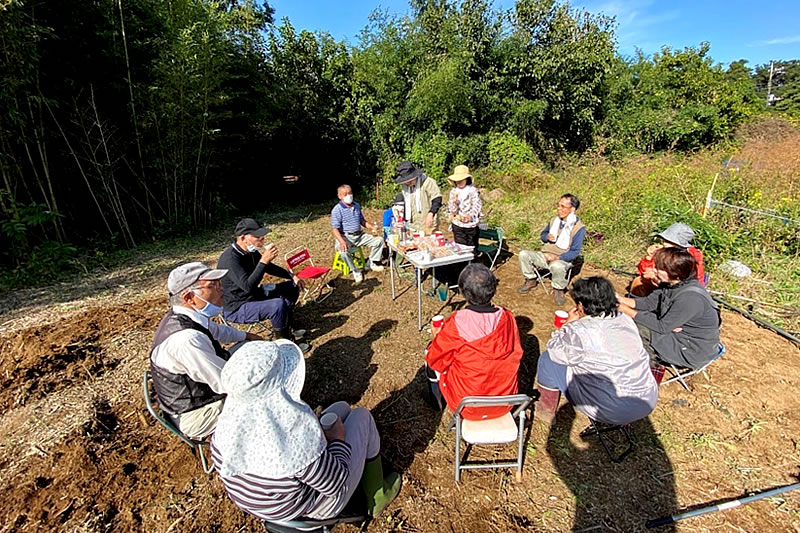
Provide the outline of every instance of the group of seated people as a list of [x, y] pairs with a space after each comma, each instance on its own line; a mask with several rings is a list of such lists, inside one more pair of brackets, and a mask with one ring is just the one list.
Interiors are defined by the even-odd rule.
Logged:
[[[323, 519], [338, 515], [359, 487], [365, 492], [369, 515], [376, 516], [398, 495], [402, 480], [398, 473], [383, 474], [378, 430], [369, 411], [339, 401], [321, 412], [335, 414], [335, 422], [323, 428], [316, 414], [300, 397], [305, 377], [305, 354], [311, 347], [299, 341], [305, 332], [291, 328], [292, 312], [304, 282], [274, 263], [278, 248], [264, 242], [268, 229], [248, 217], [236, 225], [233, 243], [221, 255], [216, 270], [198, 262], [184, 264], [171, 271], [167, 285], [171, 307], [157, 328], [150, 352], [150, 370], [161, 409], [181, 432], [192, 439], [211, 438], [212, 460], [231, 499], [242, 509], [264, 520], [288, 520], [300, 517]], [[586, 229], [575, 213], [581, 202], [567, 193], [558, 200], [557, 214], [540, 235], [544, 245], [540, 251], [522, 251], [519, 262], [526, 282], [518, 291], [528, 293], [540, 278], [535, 269], [550, 269], [557, 302], [564, 303], [567, 290], [574, 303], [563, 327], [554, 331], [538, 361], [535, 419], [552, 423], [562, 393], [575, 408], [596, 421], [622, 425], [644, 418], [655, 408], [658, 396], [657, 367], [665, 363], [696, 369], [716, 356], [720, 322], [719, 310], [702, 284], [702, 254], [690, 248], [691, 229], [681, 223], [662, 232], [663, 245], [651, 247], [640, 265], [641, 278], [633, 283], [628, 297], [616, 293], [609, 279], [599, 276], [576, 279], [568, 290], [566, 272], [580, 252]], [[523, 349], [514, 313], [493, 303], [498, 281], [487, 267], [475, 261], [459, 271], [458, 286], [468, 305], [446, 318], [427, 348], [423, 362], [428, 383], [423, 397], [433, 409], [455, 411], [464, 396], [506, 395], [518, 393], [518, 374]], [[334, 237], [341, 252], [353, 246], [370, 246], [370, 269], [379, 271], [383, 239], [362, 233], [361, 228], [378, 229], [366, 221], [348, 186], [341, 186], [331, 218]], [[407, 211], [417, 223], [433, 225], [442, 200], [435, 183], [410, 164], [397, 169]], [[473, 240], [481, 205], [473, 194], [469, 169], [461, 166], [450, 177], [455, 184], [448, 209], [458, 214], [460, 240]], [[268, 343], [259, 335], [234, 328], [225, 322], [250, 323], [271, 320], [277, 340]], [[507, 414], [508, 407], [474, 407], [461, 413], [468, 420], [492, 419]], [[265, 274], [288, 280], [278, 284], [261, 284]], [[221, 325], [211, 319], [221, 314], [225, 319]]]

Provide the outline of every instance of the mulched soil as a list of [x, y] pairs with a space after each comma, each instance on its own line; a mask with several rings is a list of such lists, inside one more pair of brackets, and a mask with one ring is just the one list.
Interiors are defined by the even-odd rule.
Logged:
[[[579, 437], [589, 421], [564, 403], [551, 430], [534, 423], [528, 435], [523, 480], [517, 484], [511, 471], [467, 471], [458, 485], [453, 480], [454, 433], [447, 431], [450, 416], [433, 413], [420, 398], [425, 383], [419, 367], [431, 333], [417, 330], [416, 293], [410, 289], [392, 301], [388, 272], [369, 275], [356, 287], [349, 278], [336, 277], [334, 294], [323, 303], [303, 305], [296, 314], [299, 326], [309, 328], [314, 348], [308, 356], [304, 398], [313, 407], [342, 399], [371, 409], [381, 431], [385, 459], [404, 474], [403, 491], [386, 513], [366, 526], [367, 531], [449, 531], [454, 532], [519, 531], [642, 531], [646, 520], [699, 504], [793, 482], [800, 465], [797, 383], [800, 370], [800, 350], [791, 343], [733, 313], [724, 312], [722, 338], [729, 352], [704, 375], [691, 377], [692, 393], [674, 383], [662, 388], [658, 407], [649, 418], [634, 425], [636, 449], [620, 466], [609, 461], [596, 439]], [[0, 463], [0, 531], [257, 531], [261, 526], [230, 503], [215, 476], [204, 474], [189, 448], [149, 418], [142, 399], [141, 384], [154, 328], [166, 309], [163, 292], [166, 268], [141, 268], [133, 291], [71, 298], [68, 310], [58, 298], [34, 310], [26, 307], [24, 294], [9, 295], [17, 308], [0, 316], [1, 377]], [[515, 293], [520, 280], [517, 258], [512, 256], [496, 270], [501, 282], [495, 302], [515, 312], [526, 351], [520, 370], [521, 391], [531, 393], [538, 355], [550, 336], [555, 305], [541, 287], [526, 296]], [[800, 493], [795, 492], [740, 508], [688, 520], [659, 531], [800, 531]], [[276, 224], [276, 244], [284, 251], [306, 243], [318, 264], [329, 264], [333, 254], [326, 216], [317, 219]], [[426, 320], [441, 310], [447, 314], [464, 303], [457, 295], [448, 305], [426, 296], [422, 305]], [[508, 457], [514, 447], [475, 449], [474, 458]], [[580, 275], [607, 274], [587, 264]], [[199, 259], [213, 263], [218, 255], [206, 250]], [[627, 279], [610, 277], [621, 290]]]

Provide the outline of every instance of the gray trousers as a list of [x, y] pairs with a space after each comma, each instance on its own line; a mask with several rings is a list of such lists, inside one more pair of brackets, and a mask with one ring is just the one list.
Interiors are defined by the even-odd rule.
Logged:
[[522, 250], [519, 254], [519, 262], [523, 276], [527, 279], [532, 279], [537, 278], [537, 270], [549, 270], [551, 274], [551, 281], [553, 289], [562, 290], [566, 289], [567, 285], [567, 272], [572, 267], [572, 263], [567, 262], [560, 260], [556, 260], [549, 263], [546, 260], [543, 252], [539, 251]]
[[341, 401], [333, 404], [324, 410], [323, 414], [333, 412], [342, 420], [345, 428], [345, 441], [351, 446], [351, 454], [348, 477], [344, 487], [336, 497], [322, 497], [312, 511], [307, 514], [307, 518], [322, 519], [331, 518], [340, 514], [359, 486], [366, 460], [377, 457], [380, 452], [380, 437], [374, 420], [369, 410], [359, 407], [352, 409], [347, 402]]
[[[342, 235], [350, 247], [367, 247], [370, 249], [369, 258], [370, 263], [376, 264], [381, 261], [383, 253], [384, 241], [382, 237], [373, 235], [366, 233], [355, 234], [351, 233], [342, 233]], [[361, 270], [355, 267], [353, 260], [347, 252], [341, 250], [337, 240], [335, 243], [336, 250], [340, 252], [351, 271], [357, 272]]]

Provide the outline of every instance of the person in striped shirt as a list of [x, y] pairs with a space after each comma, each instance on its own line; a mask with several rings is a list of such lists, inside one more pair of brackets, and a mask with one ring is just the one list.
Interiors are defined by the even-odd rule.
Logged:
[[223, 369], [221, 380], [228, 396], [211, 443], [212, 459], [229, 496], [237, 506], [258, 518], [269, 521], [285, 521], [297, 518], [324, 519], [338, 516], [360, 484], [365, 491], [369, 515], [376, 516], [399, 494], [401, 482], [400, 474], [392, 473], [384, 479], [380, 455], [380, 437], [370, 412], [362, 407], [353, 409], [345, 402], [334, 403], [322, 413], [336, 413], [338, 421], [329, 429], [324, 431], [313, 411], [300, 397], [305, 377], [305, 361], [299, 348], [288, 339], [273, 342], [259, 341], [251, 342], [236, 351]]
[[363, 279], [363, 275], [350, 256], [349, 249], [353, 248], [366, 247], [370, 248], [369, 265], [370, 270], [377, 272], [383, 271], [384, 267], [379, 264], [382, 258], [384, 245], [384, 240], [376, 235], [365, 234], [362, 230], [362, 226], [374, 231], [379, 231], [379, 227], [366, 221], [360, 205], [354, 201], [352, 189], [349, 185], [343, 184], [337, 188], [337, 194], [339, 201], [333, 208], [331, 212], [331, 226], [336, 248], [343, 256], [353, 274], [355, 283], [360, 283]]

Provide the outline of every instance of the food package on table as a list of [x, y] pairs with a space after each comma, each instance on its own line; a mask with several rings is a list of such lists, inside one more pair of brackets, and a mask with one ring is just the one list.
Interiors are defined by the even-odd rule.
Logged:
[[452, 251], [445, 247], [436, 247], [431, 250], [431, 254], [433, 258], [441, 258], [453, 255]]

